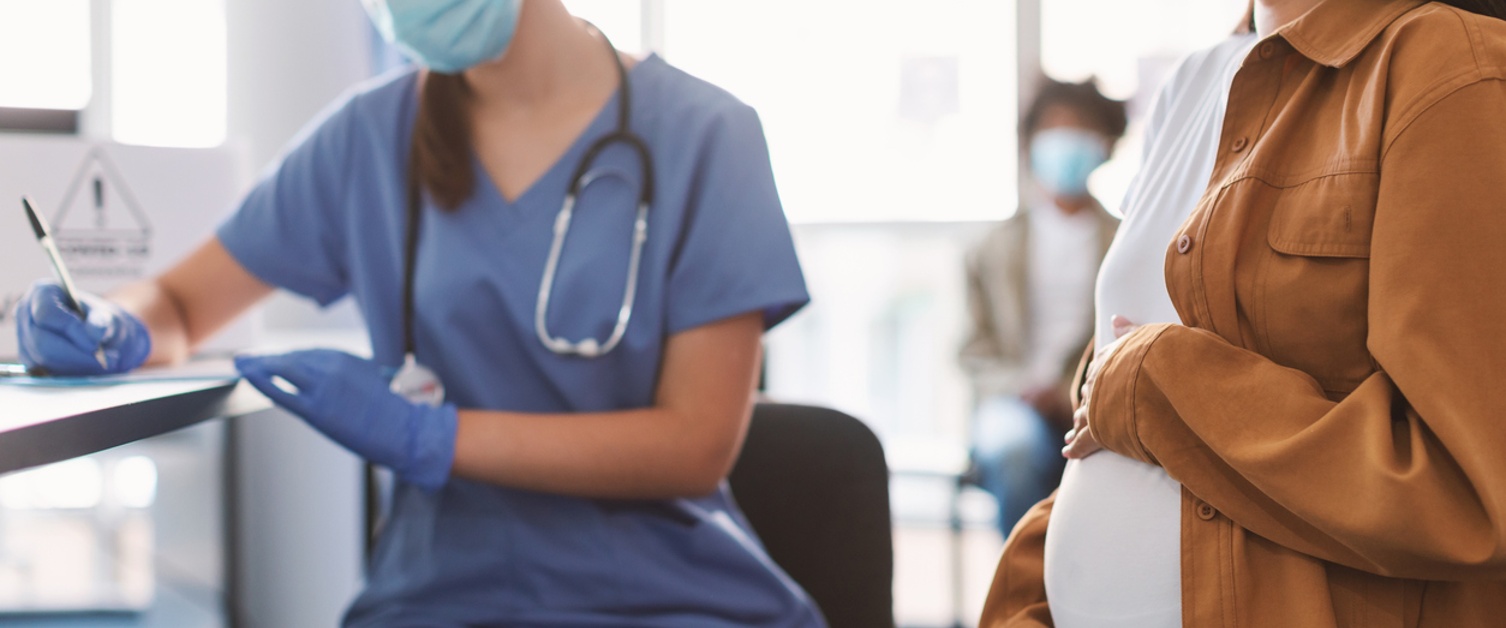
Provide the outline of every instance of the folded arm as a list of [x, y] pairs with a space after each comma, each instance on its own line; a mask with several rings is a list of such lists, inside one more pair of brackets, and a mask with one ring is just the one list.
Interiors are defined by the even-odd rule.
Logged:
[[1091, 397], [1092, 432], [1107, 449], [1164, 467], [1172, 477], [1241, 526], [1288, 547], [1327, 560], [1387, 576], [1440, 579], [1506, 576], [1506, 421], [1506, 388], [1498, 384], [1506, 367], [1506, 336], [1497, 332], [1506, 303], [1497, 287], [1506, 285], [1506, 150], [1506, 120], [1493, 113], [1506, 106], [1506, 81], [1486, 81], [1448, 96], [1402, 131], [1385, 155], [1371, 247], [1368, 346], [1380, 368], [1340, 402], [1330, 401], [1313, 377], [1231, 344], [1211, 332], [1174, 325], [1154, 325], [1137, 330], [1107, 362]]

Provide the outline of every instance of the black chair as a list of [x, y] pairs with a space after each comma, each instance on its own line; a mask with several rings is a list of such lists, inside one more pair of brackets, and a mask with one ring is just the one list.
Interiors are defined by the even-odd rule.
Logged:
[[883, 449], [875, 435], [859, 420], [835, 410], [806, 406], [764, 403], [756, 405], [742, 454], [728, 479], [734, 496], [770, 555], [818, 603], [831, 628], [893, 628], [893, 547], [889, 503], [889, 477]]

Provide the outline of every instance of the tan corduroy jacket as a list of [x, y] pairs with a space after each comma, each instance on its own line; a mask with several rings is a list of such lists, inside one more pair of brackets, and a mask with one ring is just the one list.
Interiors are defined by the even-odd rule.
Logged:
[[[1163, 467], [1184, 486], [1181, 518], [1184, 625], [1190, 628], [1460, 628], [1506, 626], [1506, 22], [1414, 0], [1329, 0], [1256, 45], [1234, 79], [1210, 190], [1168, 246], [1167, 286], [1184, 324], [1141, 327], [1107, 362], [1090, 399], [1091, 429], [1107, 449]], [[981, 625], [986, 627], [1051, 625], [1041, 581], [1042, 547], [1050, 512], [1049, 499], [1025, 517], [1008, 541]]]

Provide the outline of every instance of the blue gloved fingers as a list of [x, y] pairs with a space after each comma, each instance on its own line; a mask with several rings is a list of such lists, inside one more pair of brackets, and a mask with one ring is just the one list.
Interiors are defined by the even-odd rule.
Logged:
[[18, 343], [22, 359], [28, 366], [41, 367], [60, 375], [91, 375], [106, 372], [93, 355], [99, 346], [87, 324], [72, 311], [61, 288], [54, 284], [39, 281], [23, 298], [16, 311]]
[[150, 331], [141, 320], [126, 313], [122, 318], [118, 319], [113, 339], [106, 340], [106, 352], [111, 372], [121, 372], [132, 370], [144, 364], [151, 354], [152, 346]]
[[[277, 355], [237, 357], [235, 364], [248, 381], [279, 405], [299, 415], [318, 431], [366, 460], [393, 469], [403, 480], [432, 491], [446, 483], [453, 461], [458, 412], [452, 404], [437, 408], [412, 403], [389, 391], [389, 373], [372, 361], [338, 351], [319, 349]], [[300, 389], [292, 394], [273, 383], [277, 377]]]
[[[246, 380], [276, 404], [306, 419], [311, 419], [313, 407], [313, 386], [309, 377], [298, 368], [289, 368], [288, 354], [260, 356], [237, 356], [234, 361], [237, 369]], [[282, 378], [299, 390], [295, 393], [286, 391], [276, 384], [274, 378]]]
[[298, 395], [286, 392], [276, 385], [273, 380], [275, 376], [262, 372], [241, 370], [242, 378], [280, 407], [284, 408], [302, 417], [306, 412], [303, 401]]
[[149, 356], [151, 348], [150, 333], [139, 319], [110, 302], [84, 293], [77, 294], [85, 313], [82, 317], [75, 311], [65, 291], [55, 282], [43, 281], [35, 283], [17, 308], [17, 333], [23, 361], [30, 366], [38, 366], [60, 375], [89, 375], [125, 372], [140, 366]]
[[72, 342], [50, 330], [38, 329], [27, 319], [19, 318], [17, 322], [19, 341], [18, 345], [21, 361], [29, 367], [42, 369], [53, 375], [66, 376], [100, 375], [107, 371], [101, 366], [92, 351], [87, 351], [76, 346]]
[[24, 315], [29, 317], [35, 328], [48, 331], [91, 353], [99, 346], [109, 331], [108, 327], [92, 323], [73, 310], [65, 293], [59, 285], [48, 283], [36, 285], [23, 302]]
[[138, 367], [149, 357], [151, 350], [150, 332], [141, 320], [112, 302], [83, 292], [79, 297], [84, 311], [89, 333], [99, 335], [96, 343], [103, 351], [109, 365], [108, 372], [124, 372]]

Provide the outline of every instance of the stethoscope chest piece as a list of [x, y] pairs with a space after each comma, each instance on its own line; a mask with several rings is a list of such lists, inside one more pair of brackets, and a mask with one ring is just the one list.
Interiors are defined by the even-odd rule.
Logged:
[[412, 403], [437, 407], [443, 404], [445, 395], [444, 386], [434, 371], [418, 363], [412, 353], [405, 354], [404, 363], [391, 380], [389, 390]]

